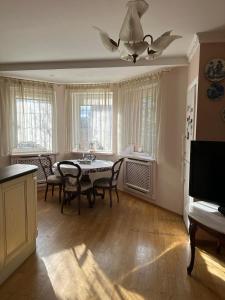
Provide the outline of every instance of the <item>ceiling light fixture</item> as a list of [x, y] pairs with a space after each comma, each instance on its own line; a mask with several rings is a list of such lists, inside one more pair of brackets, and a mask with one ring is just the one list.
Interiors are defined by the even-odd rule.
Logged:
[[145, 59], [150, 60], [154, 59], [160, 56], [165, 49], [175, 40], [182, 37], [178, 35], [171, 35], [172, 31], [168, 31], [163, 34], [158, 38], [154, 40], [151, 34], [144, 35], [140, 19], [147, 10], [150, 5], [144, 0], [132, 0], [127, 3], [128, 9], [119, 34], [119, 38], [117, 42], [110, 38], [108, 34], [99, 28], [95, 26], [94, 28], [99, 31], [101, 40], [103, 44], [109, 51], [114, 52], [119, 50], [121, 59], [135, 63], [139, 58], [140, 60], [141, 55], [145, 53]]

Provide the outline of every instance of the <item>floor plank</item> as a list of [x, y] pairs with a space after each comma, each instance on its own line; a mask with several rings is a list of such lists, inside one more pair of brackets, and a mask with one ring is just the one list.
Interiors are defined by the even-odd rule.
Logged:
[[186, 269], [189, 258], [189, 250], [188, 237], [181, 217], [162, 209], [139, 200], [124, 193], [120, 193], [120, 201], [118, 205], [114, 199], [112, 210], [107, 197], [103, 202], [100, 198], [93, 209], [89, 208], [86, 199], [82, 199], [81, 216], [77, 215], [76, 200], [69, 206], [65, 208], [65, 214], [60, 214], [59, 205], [56, 198], [49, 196], [47, 203], [43, 201], [44, 193], [39, 191], [38, 200], [38, 229], [37, 250], [0, 288], [0, 300], [7, 300], [46, 300], [57, 299], [66, 300], [113, 299], [117, 300], [134, 299], [140, 300], [147, 299], [151, 300], [188, 299], [225, 299], [225, 271], [224, 254], [216, 258], [214, 249], [210, 252], [197, 249], [196, 262], [192, 277], [187, 276]]

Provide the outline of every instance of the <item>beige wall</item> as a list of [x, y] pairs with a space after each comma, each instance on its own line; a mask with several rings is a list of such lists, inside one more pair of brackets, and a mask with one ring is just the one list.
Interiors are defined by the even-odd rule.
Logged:
[[0, 167], [2, 167], [6, 166], [10, 164], [10, 159], [7, 155], [6, 157], [0, 157]]
[[[207, 98], [207, 90], [211, 83], [211, 82], [207, 80], [204, 74], [205, 65], [213, 58], [221, 58], [225, 59], [225, 43], [206, 43], [200, 45], [200, 56], [199, 75], [198, 98], [197, 128], [196, 134], [196, 138], [200, 140], [212, 140], [225, 141], [225, 123], [221, 116], [221, 112], [225, 107], [225, 97], [218, 101], [213, 101]], [[225, 79], [221, 82], [225, 87]]]
[[164, 74], [162, 85], [163, 97], [160, 132], [157, 174], [157, 197], [156, 204], [181, 215], [183, 211], [183, 195], [182, 152], [183, 152], [182, 143], [184, 134], [185, 114], [186, 95], [188, 75], [188, 67], [181, 68], [175, 68], [171, 71]]

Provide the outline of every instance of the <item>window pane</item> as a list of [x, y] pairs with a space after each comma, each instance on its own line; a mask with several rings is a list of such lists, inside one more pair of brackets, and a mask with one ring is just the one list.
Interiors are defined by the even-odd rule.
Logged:
[[98, 92], [92, 91], [94, 92], [78, 92], [73, 94], [73, 107], [78, 109], [74, 109], [74, 125], [78, 130], [75, 131], [77, 136], [73, 137], [77, 144], [73, 146], [78, 150], [88, 150], [92, 149], [96, 151], [111, 152], [112, 150], [112, 104], [113, 96], [112, 92], [104, 91], [96, 91]]
[[30, 99], [22, 99], [16, 98], [16, 126], [17, 130], [16, 137], [16, 149], [13, 151], [22, 152], [45, 151], [52, 151], [52, 106], [49, 102], [44, 100]]

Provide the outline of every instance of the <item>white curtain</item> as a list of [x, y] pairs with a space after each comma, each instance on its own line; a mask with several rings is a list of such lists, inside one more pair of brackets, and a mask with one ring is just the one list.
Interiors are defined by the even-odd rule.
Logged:
[[147, 153], [154, 158], [156, 158], [157, 142], [159, 123], [159, 119], [160, 111], [159, 113], [160, 104], [159, 98], [160, 74], [155, 74], [138, 79], [125, 82], [119, 84], [118, 89], [118, 137], [117, 135], [118, 143], [118, 152], [122, 152], [126, 148], [130, 146], [134, 147], [137, 150]]
[[68, 151], [74, 150], [77, 151], [85, 151], [93, 149], [98, 152], [112, 152], [113, 112], [113, 93], [109, 85], [75, 85], [71, 86], [67, 86], [65, 90], [65, 97], [67, 105], [67, 145]]
[[5, 155], [12, 153], [41, 152], [49, 152], [56, 151], [56, 147], [57, 143], [56, 138], [56, 111], [54, 87], [52, 84], [37, 82], [12, 79], [6, 79], [6, 78], [1, 81], [1, 110], [1, 131], [4, 131], [4, 135], [3, 142], [6, 142], [4, 147], [1, 146], [1, 153]]

